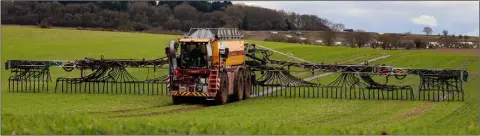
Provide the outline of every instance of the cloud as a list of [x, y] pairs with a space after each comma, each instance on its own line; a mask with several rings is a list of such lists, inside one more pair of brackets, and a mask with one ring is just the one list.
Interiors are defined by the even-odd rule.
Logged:
[[[423, 33], [422, 31], [424, 26], [435, 26], [434, 31], [448, 30], [452, 34], [456, 35], [469, 33], [479, 27], [479, 1], [244, 1], [244, 3], [269, 8], [294, 12], [302, 14], [313, 14], [331, 21], [335, 23], [344, 23], [346, 28], [361, 29], [368, 31], [387, 33], [395, 32], [402, 33], [410, 31], [413, 33]], [[429, 22], [423, 20], [421, 15], [430, 16], [436, 20]], [[414, 23], [412, 18], [418, 18], [419, 21], [424, 23]], [[242, 3], [239, 1], [232, 1], [232, 3]]]
[[416, 24], [425, 25], [432, 27], [436, 27], [437, 25], [437, 19], [436, 21], [435, 17], [426, 15], [422, 15], [414, 18], [411, 18], [411, 21]]

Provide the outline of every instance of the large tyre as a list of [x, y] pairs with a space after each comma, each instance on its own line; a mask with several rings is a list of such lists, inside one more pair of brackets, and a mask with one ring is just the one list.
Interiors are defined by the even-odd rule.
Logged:
[[244, 94], [244, 88], [245, 84], [244, 81], [245, 83], [244, 76], [245, 78], [244, 74], [245, 75], [243, 70], [239, 70], [237, 74], [235, 75], [234, 84], [234, 92], [233, 97], [235, 101], [238, 101], [243, 100]]
[[172, 96], [172, 100], [174, 105], [176, 105], [184, 103], [184, 101], [182, 97], [178, 96]]
[[228, 101], [228, 90], [229, 86], [228, 81], [228, 76], [226, 72], [221, 72], [220, 75], [220, 88], [217, 93], [216, 96], [216, 104], [219, 105], [223, 105], [227, 103]]
[[247, 70], [243, 72], [244, 78], [244, 88], [243, 86], [244, 90], [244, 94], [243, 99], [246, 99], [250, 98], [250, 94], [252, 87], [252, 79], [250, 74], [251, 74], [249, 70]]

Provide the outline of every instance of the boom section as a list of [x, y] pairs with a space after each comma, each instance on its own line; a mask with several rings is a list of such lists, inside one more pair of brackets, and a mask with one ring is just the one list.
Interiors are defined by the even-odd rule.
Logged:
[[88, 58], [81, 60], [70, 61], [54, 60], [7, 60], [5, 63], [5, 70], [14, 69], [31, 69], [35, 68], [56, 67], [70, 68], [87, 69], [93, 69], [101, 67], [156, 67], [160, 67], [168, 63], [165, 57], [163, 58], [155, 59], [151, 60], [139, 59], [96, 59]]

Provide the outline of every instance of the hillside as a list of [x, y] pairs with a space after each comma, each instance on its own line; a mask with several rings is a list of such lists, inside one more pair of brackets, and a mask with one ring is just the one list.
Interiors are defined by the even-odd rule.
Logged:
[[[252, 134], [318, 134], [334, 135], [345, 134], [355, 135], [360, 134], [374, 135], [385, 134], [414, 134], [435, 135], [446, 134], [479, 135], [479, 93], [478, 56], [474, 54], [449, 54], [436, 52], [399, 50], [384, 50], [361, 48], [334, 47], [247, 40], [250, 43], [255, 43], [314, 62], [335, 63], [345, 61], [352, 65], [379, 56], [391, 55], [392, 56], [374, 63], [402, 67], [455, 69], [465, 62], [471, 62], [466, 69], [470, 72], [469, 81], [464, 84], [465, 101], [455, 102], [407, 101], [391, 100], [357, 100], [322, 98], [291, 98], [270, 96], [254, 98], [221, 106], [185, 105], [171, 105], [171, 97], [158, 95], [94, 94], [64, 93], [54, 93], [53, 84], [48, 92], [34, 93], [8, 92], [9, 71], [2, 69], [1, 114], [3, 135], [46, 134], [104, 134], [113, 135], [136, 134], [235, 134], [239, 135]], [[89, 31], [65, 29], [43, 29], [32, 27], [2, 25], [2, 65], [7, 60], [21, 59], [30, 60], [73, 60], [88, 57], [100, 58], [101, 54], [108, 58], [121, 58], [150, 59], [164, 56], [164, 46], [178, 35], [167, 35], [123, 32]], [[58, 68], [52, 68], [52, 79], [63, 76], [79, 76], [78, 71], [66, 72]], [[338, 77], [334, 74], [316, 79], [322, 83], [327, 83]], [[407, 80], [394, 82], [417, 83], [418, 77], [410, 76]], [[308, 73], [304, 77], [312, 77]]]
[[[245, 31], [245, 38], [257, 40], [264, 40], [274, 34], [271, 32], [276, 32], [276, 34], [281, 35], [290, 35], [295, 36], [297, 31]], [[402, 37], [402, 40], [411, 40], [419, 38], [420, 39], [424, 41], [439, 42], [441, 42], [441, 37], [443, 36], [433, 35], [428, 35], [412, 34], [410, 35], [405, 36], [407, 37]], [[323, 40], [324, 31], [298, 31], [303, 33], [301, 37], [304, 37], [308, 39], [321, 40]], [[345, 42], [346, 32], [339, 32], [335, 39], [337, 41]], [[477, 43], [480, 42], [480, 37], [476, 36], [472, 36], [467, 40], [463, 40], [465, 41], [469, 41]], [[393, 33], [384, 33], [387, 34], [395, 34]], [[378, 35], [378, 32], [373, 34]]]
[[[229, 1], [216, 1], [212, 2], [202, 1], [161, 1], [157, 3], [153, 1], [80, 1], [42, 2], [2, 1], [2, 24], [31, 25], [37, 25], [41, 27], [64, 27], [99, 28], [107, 30], [134, 31], [149, 31], [152, 29], [166, 31], [180, 31], [187, 32], [192, 27], [230, 27], [239, 28], [243, 30], [294, 30], [298, 29], [307, 30], [331, 30], [326, 24], [334, 24], [326, 19], [313, 15], [304, 15], [291, 12], [286, 12], [265, 8], [237, 4], [233, 4]], [[296, 27], [300, 24], [304, 24], [300, 27]], [[263, 16], [269, 16], [267, 19]]]

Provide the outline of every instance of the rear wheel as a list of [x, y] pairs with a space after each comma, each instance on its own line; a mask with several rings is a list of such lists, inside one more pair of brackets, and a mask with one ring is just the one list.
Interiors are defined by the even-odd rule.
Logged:
[[235, 83], [234, 90], [234, 97], [235, 101], [239, 101], [243, 99], [244, 95], [244, 85], [245, 87], [244, 82], [245, 82], [244, 77], [245, 77], [244, 74], [245, 72], [243, 70], [239, 70], [237, 74], [235, 76], [234, 85]]
[[244, 87], [243, 86], [244, 90], [244, 94], [243, 99], [247, 99], [250, 98], [250, 94], [252, 87], [252, 79], [250, 74], [251, 74], [249, 70], [247, 70], [243, 72], [244, 78], [244, 83], [243, 81]]
[[222, 105], [227, 103], [228, 99], [228, 90], [229, 86], [228, 81], [228, 77], [226, 72], [221, 72], [220, 75], [220, 87], [218, 91], [217, 90], [216, 99], [216, 104], [218, 105]]

